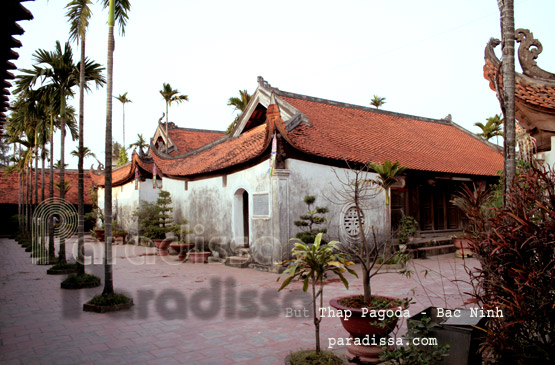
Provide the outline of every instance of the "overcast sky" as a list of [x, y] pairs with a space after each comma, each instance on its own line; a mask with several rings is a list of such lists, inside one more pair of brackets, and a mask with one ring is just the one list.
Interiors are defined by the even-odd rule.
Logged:
[[[257, 76], [262, 76], [273, 86], [285, 91], [366, 106], [374, 94], [387, 98], [383, 110], [439, 119], [451, 114], [453, 121], [474, 132], [479, 130], [472, 125], [500, 112], [499, 102], [483, 76], [484, 49], [490, 37], [500, 38], [500, 24], [497, 0], [446, 1], [442, 0], [346, 0], [342, 1], [310, 0], [252, 1], [166, 0], [153, 1], [135, 0], [132, 4], [125, 36], [116, 35], [116, 48], [114, 56], [114, 96], [126, 92], [133, 103], [126, 105], [126, 144], [134, 143], [138, 132], [150, 139], [166, 107], [159, 92], [164, 81], [188, 96], [190, 101], [170, 107], [169, 118], [180, 127], [225, 130], [235, 116], [227, 100], [241, 89], [254, 93]], [[33, 14], [35, 20], [18, 23], [25, 29], [16, 67], [29, 68], [33, 61], [32, 54], [39, 48], [53, 51], [56, 39], [64, 43], [68, 38], [68, 25], [64, 7], [69, 0], [37, 0], [23, 3]], [[515, 27], [530, 29], [545, 48], [537, 61], [540, 67], [555, 73], [555, 0], [515, 0]], [[104, 149], [106, 89], [94, 90], [85, 97], [85, 144], [103, 160]], [[93, 0], [93, 14], [87, 35], [87, 56], [105, 65], [107, 53], [107, 12]], [[114, 99], [113, 119], [114, 139], [122, 143], [122, 104]], [[74, 169], [78, 160], [68, 154], [77, 146], [68, 139], [67, 160]], [[74, 60], [78, 62], [79, 50], [74, 43]], [[87, 169], [93, 161], [85, 162]]]

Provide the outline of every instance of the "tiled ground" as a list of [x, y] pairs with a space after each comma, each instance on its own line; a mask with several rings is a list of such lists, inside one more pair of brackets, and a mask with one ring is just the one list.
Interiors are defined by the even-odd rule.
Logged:
[[[108, 314], [87, 313], [82, 311], [82, 304], [101, 291], [103, 287], [73, 291], [60, 289], [60, 283], [66, 276], [45, 275], [47, 267], [32, 264], [29, 255], [14, 240], [2, 239], [0, 261], [0, 363], [27, 364], [178, 364], [229, 364], [234, 363], [267, 364], [282, 363], [288, 352], [314, 346], [314, 332], [311, 318], [285, 318], [285, 308], [311, 308], [309, 296], [302, 292], [300, 282], [295, 283], [282, 292], [278, 292], [277, 274], [261, 272], [250, 269], [236, 269], [217, 264], [203, 264], [177, 263], [174, 256], [165, 257], [146, 255], [155, 249], [133, 246], [114, 246], [114, 283], [116, 291], [125, 293], [134, 299], [135, 305], [131, 310]], [[411, 266], [415, 273], [410, 280], [396, 273], [379, 274], [373, 281], [373, 293], [384, 295], [415, 298], [416, 303], [410, 306], [411, 316], [433, 303], [438, 306], [461, 307], [465, 299], [461, 294], [469, 290], [463, 261], [451, 254], [427, 259], [413, 260]], [[338, 318], [324, 318], [321, 327], [322, 347], [327, 347], [329, 338], [346, 337]], [[325, 288], [325, 304], [332, 297], [362, 292], [360, 280], [352, 277], [350, 290], [333, 280]], [[103, 278], [102, 253], [103, 245], [90, 242], [86, 251], [99, 263], [87, 266], [87, 271]], [[476, 266], [476, 261], [467, 259], [466, 266]], [[69, 241], [67, 252], [70, 258], [73, 241]], [[339, 353], [345, 349], [335, 348]]]

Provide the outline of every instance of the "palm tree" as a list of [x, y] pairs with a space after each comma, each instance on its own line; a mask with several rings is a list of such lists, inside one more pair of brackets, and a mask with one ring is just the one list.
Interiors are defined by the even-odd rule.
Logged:
[[128, 93], [126, 92], [123, 94], [121, 94], [116, 97], [115, 98], [122, 103], [123, 115], [123, 146], [125, 146], [125, 104], [128, 103], [132, 103], [132, 100], [128, 99], [127, 96]]
[[[391, 233], [391, 219], [390, 196], [390, 189], [393, 184], [397, 181], [397, 176], [404, 172], [408, 168], [404, 166], [400, 166], [399, 162], [392, 163], [388, 160], [386, 160], [383, 165], [375, 162], [370, 163], [370, 167], [378, 174], [378, 178], [374, 182], [384, 190], [386, 195], [386, 238], [389, 243]], [[387, 245], [388, 249], [391, 249], [390, 245]]]
[[102, 295], [107, 296], [113, 295], [112, 255], [111, 249], [112, 241], [112, 111], [113, 79], [114, 27], [116, 20], [120, 27], [120, 33], [123, 35], [128, 16], [127, 14], [130, 9], [130, 5], [129, 0], [103, 0], [103, 6], [109, 8], [108, 23], [107, 82], [106, 124], [105, 149], [105, 187], [104, 208], [105, 238], [105, 253], [104, 257], [105, 277], [105, 283]]
[[137, 140], [133, 143], [129, 145], [129, 148], [134, 147], [138, 148], [139, 149], [139, 153], [140, 155], [144, 155], [144, 153], [143, 148], [147, 148], [150, 146], [149, 145], [144, 138], [142, 134], [137, 134]]
[[[33, 54], [37, 65], [34, 65], [32, 70], [22, 70], [22, 74], [17, 77], [17, 85], [16, 92], [31, 89], [39, 79], [43, 86], [39, 88], [41, 94], [49, 94], [56, 103], [56, 114], [60, 116], [61, 146], [60, 144], [61, 156], [60, 185], [64, 187], [65, 175], [65, 146], [67, 111], [67, 97], [74, 95], [72, 89], [79, 84], [81, 65], [73, 63], [73, 54], [70, 45], [66, 41], [63, 51], [59, 41], [57, 41], [55, 51], [51, 52], [41, 49], [38, 50]], [[103, 85], [104, 79], [100, 72], [104, 69], [100, 65], [89, 60], [85, 60], [84, 65], [85, 81], [82, 86], [88, 90], [87, 81], [94, 81], [97, 87]], [[60, 243], [60, 251], [59, 260], [62, 264], [66, 262], [65, 251], [65, 240], [61, 236]], [[60, 198], [64, 200], [65, 194], [63, 188], [60, 193]]]
[[377, 109], [385, 103], [386, 98], [385, 97], [381, 97], [375, 94], [371, 100], [370, 105], [375, 106]]
[[[73, 0], [65, 6], [67, 10], [66, 14], [70, 23], [70, 30], [69, 39], [81, 45], [81, 50], [79, 81], [79, 152], [84, 148], [84, 103], [85, 75], [86, 33], [92, 13], [89, 6], [92, 4], [90, 0]], [[84, 187], [83, 164], [84, 156], [78, 153], [78, 248], [77, 267], [78, 275], [85, 275], [84, 264]]]
[[494, 117], [490, 117], [486, 119], [487, 123], [485, 124], [477, 121], [474, 125], [480, 128], [482, 132], [477, 134], [479, 136], [485, 139], [486, 141], [494, 137], [503, 136], [503, 133], [501, 128], [501, 124], [503, 124], [503, 120], [501, 120], [499, 115], [496, 114]]
[[229, 106], [233, 106], [235, 111], [241, 111], [236, 117], [234, 121], [228, 126], [227, 131], [227, 135], [232, 131], [242, 114], [245, 110], [252, 96], [252, 95], [248, 94], [247, 90], [239, 90], [239, 97], [230, 97], [227, 104]]
[[177, 105], [184, 101], [188, 101], [188, 95], [180, 95], [178, 89], [173, 89], [169, 83], [163, 83], [163, 87], [160, 93], [164, 99], [166, 103], [166, 138], [168, 131], [168, 119], [169, 107], [174, 101]]
[[504, 116], [504, 135], [505, 139], [504, 144], [504, 170], [505, 174], [504, 185], [504, 191], [507, 193], [516, 173], [515, 146], [516, 142], [515, 121], [515, 57], [514, 52], [515, 37], [514, 14], [514, 0], [498, 0], [498, 5], [500, 10], [501, 16], [502, 50], [502, 67], [503, 99], [502, 108]]

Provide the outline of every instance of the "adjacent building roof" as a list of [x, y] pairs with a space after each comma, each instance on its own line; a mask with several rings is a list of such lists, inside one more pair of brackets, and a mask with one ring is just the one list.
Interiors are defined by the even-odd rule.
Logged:
[[[134, 150], [130, 162], [112, 171], [112, 186], [118, 186], [127, 183], [135, 178], [135, 170], [138, 169], [140, 176], [152, 177], [154, 164], [152, 159], [148, 156], [140, 157]], [[104, 170], [93, 170], [92, 168], [88, 171], [93, 184], [99, 186], [104, 186]]]
[[[13, 173], [6, 175], [3, 170], [0, 170], [0, 204], [18, 204], [19, 197], [18, 173]], [[65, 194], [65, 198], [74, 205], [78, 205], [78, 174], [77, 170], [70, 170], [66, 169], [64, 175], [64, 180], [69, 182], [70, 190]], [[84, 176], [84, 199], [86, 205], [91, 205], [90, 190], [93, 185], [93, 183], [86, 173]], [[45, 196], [49, 198], [50, 169], [45, 169]], [[40, 202], [42, 189], [41, 178], [41, 171], [39, 168], [38, 173], [38, 197]], [[60, 181], [59, 171], [55, 169], [54, 176], [54, 181], [55, 183]], [[58, 189], [54, 185], [54, 195], [58, 197], [59, 193]], [[34, 173], [33, 175], [33, 185], [34, 183]]]
[[203, 130], [187, 128], [177, 128], [175, 127], [167, 130], [170, 138], [173, 142], [176, 149], [169, 153], [174, 156], [185, 154], [213, 142], [226, 136], [226, 133], [222, 131], [207, 130]]
[[[516, 39], [520, 44], [518, 51], [519, 60], [524, 73], [515, 73], [515, 116], [517, 120], [536, 141], [538, 151], [547, 151], [553, 148], [550, 144], [551, 136], [555, 136], [555, 74], [542, 70], [537, 64], [535, 60], [542, 51], [542, 44], [535, 39], [530, 31], [525, 29], [516, 29]], [[501, 62], [495, 54], [494, 49], [501, 41], [491, 38], [485, 50], [484, 76], [489, 82], [490, 88], [498, 93], [498, 98], [502, 93], [503, 87]]]
[[16, 22], [23, 20], [29, 20], [34, 19], [32, 15], [26, 8], [21, 5], [22, 2], [28, 0], [3, 0], [0, 5], [0, 89], [0, 131], [2, 130], [6, 117], [5, 113], [9, 105], [9, 89], [12, 85], [8, 80], [14, 79], [14, 75], [9, 71], [17, 68], [11, 61], [16, 59], [20, 56], [11, 48], [18, 48], [22, 46], [21, 42], [13, 37], [15, 35], [20, 35], [25, 32]]
[[474, 135], [448, 120], [437, 120], [394, 113], [287, 93], [281, 98], [305, 116], [310, 124], [302, 123], [289, 132], [289, 136], [295, 146], [304, 152], [337, 160], [362, 163], [375, 162], [382, 163], [387, 160], [399, 162], [410, 169], [415, 170], [474, 175], [494, 175], [503, 167], [503, 158], [497, 150]]
[[[305, 155], [340, 162], [367, 163], [371, 162], [398, 161], [411, 170], [443, 173], [457, 175], [495, 176], [503, 167], [503, 158], [499, 149], [454, 123], [448, 118], [441, 120], [412, 116], [327, 100], [281, 91], [259, 78], [259, 86], [235, 127], [229, 135], [222, 136], [209, 131], [176, 128], [168, 130], [171, 140], [170, 153], [164, 153], [164, 148], [156, 148], [157, 141], [151, 141], [150, 155], [159, 172], [166, 176], [187, 179], [237, 168], [270, 154], [270, 143], [274, 134], [281, 135], [279, 140]], [[114, 171], [114, 186], [131, 178], [132, 169], [127, 166]], [[145, 161], [134, 154], [133, 163]]]

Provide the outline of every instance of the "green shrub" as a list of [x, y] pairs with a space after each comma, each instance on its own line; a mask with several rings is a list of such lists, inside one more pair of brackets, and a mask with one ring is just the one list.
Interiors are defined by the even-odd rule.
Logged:
[[113, 306], [117, 305], [130, 303], [131, 299], [122, 294], [114, 294], [108, 295], [104, 295], [100, 294], [92, 298], [88, 303], [89, 304], [100, 306]]
[[292, 365], [338, 365], [343, 364], [343, 360], [336, 355], [332, 352], [328, 351], [322, 351], [319, 353], [313, 350], [307, 350], [303, 351], [300, 351], [290, 354], [289, 360]]
[[[328, 229], [323, 227], [317, 228], [323, 224], [328, 220], [323, 216], [329, 211], [327, 207], [312, 207], [317, 197], [308, 195], [304, 197], [304, 201], [307, 206], [307, 212], [299, 217], [301, 219], [294, 222], [295, 226], [299, 227], [302, 231], [296, 234], [296, 237], [305, 243], [313, 243], [316, 237], [320, 233], [325, 234]], [[322, 244], [326, 244], [326, 240], [322, 240]]]
[[100, 279], [94, 275], [86, 274], [83, 275], [71, 274], [62, 282], [65, 284], [73, 284], [80, 285], [92, 283], [100, 283]]

